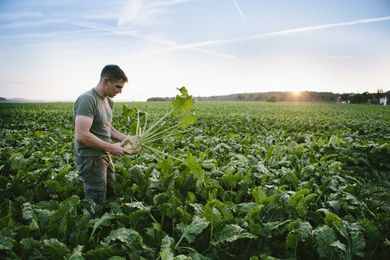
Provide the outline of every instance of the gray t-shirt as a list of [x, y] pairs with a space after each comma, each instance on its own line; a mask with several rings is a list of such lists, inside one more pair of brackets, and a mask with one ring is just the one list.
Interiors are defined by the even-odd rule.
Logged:
[[[109, 97], [104, 98], [98, 95], [95, 89], [92, 89], [79, 96], [74, 105], [74, 119], [77, 115], [81, 115], [89, 117], [93, 119], [93, 122], [91, 127], [90, 132], [102, 140], [107, 142], [111, 142], [112, 111], [113, 102]], [[107, 152], [104, 151], [93, 149], [75, 140], [75, 151], [76, 155], [81, 156], [99, 156]]]

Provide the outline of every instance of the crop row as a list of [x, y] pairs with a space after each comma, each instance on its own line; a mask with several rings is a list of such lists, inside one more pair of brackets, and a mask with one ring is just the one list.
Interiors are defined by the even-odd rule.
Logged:
[[[82, 199], [82, 187], [73, 162], [73, 129], [71, 104], [1, 104], [0, 175], [0, 258], [71, 259], [107, 259], [111, 257], [137, 259], [185, 259], [189, 258], [202, 259], [261, 259], [269, 257], [311, 259], [347, 259], [370, 258], [384, 259], [390, 255], [390, 141], [390, 114], [387, 107], [291, 103], [197, 103], [195, 110], [199, 120], [188, 129], [178, 131], [154, 147], [181, 160], [162, 158], [144, 151], [139, 155], [128, 157], [114, 157], [118, 179], [112, 186], [109, 202], [104, 208]], [[132, 103], [156, 118], [170, 108], [168, 103]], [[125, 132], [135, 130], [136, 121], [131, 124], [121, 115], [121, 104], [116, 104], [114, 115], [115, 128]]]

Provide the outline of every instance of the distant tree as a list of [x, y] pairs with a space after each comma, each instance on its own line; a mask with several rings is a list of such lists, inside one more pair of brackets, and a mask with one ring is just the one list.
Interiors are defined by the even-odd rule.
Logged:
[[343, 93], [341, 96], [341, 100], [347, 102], [349, 99], [350, 101], [350, 94], [348, 93]]
[[361, 94], [351, 94], [350, 97], [350, 102], [356, 104], [365, 104], [369, 103], [369, 99], [371, 102], [372, 96], [373, 95], [368, 92], [365, 92]]
[[274, 95], [273, 95], [266, 100], [268, 102], [276, 102], [277, 101], [277, 97]]
[[166, 101], [170, 101], [174, 98], [164, 97], [154, 97], [147, 99], [147, 102], [157, 102]]
[[254, 101], [256, 97], [256, 94], [254, 93], [249, 93], [248, 95], [248, 99], [247, 97], [248, 101]]
[[240, 101], [244, 101], [245, 99], [245, 95], [243, 94], [239, 94], [238, 97], [239, 102]]
[[0, 101], [7, 101], [7, 99], [3, 97], [0, 97]]
[[383, 89], [378, 89], [377, 91], [373, 96], [378, 100], [386, 95], [385, 94], [385, 93]]
[[371, 99], [372, 96], [373, 95], [368, 92], [364, 92], [363, 94], [362, 92], [362, 103], [368, 103], [368, 100]]
[[261, 101], [262, 99], [262, 98], [261, 94], [257, 93], [259, 94], [256, 94], [255, 101]]

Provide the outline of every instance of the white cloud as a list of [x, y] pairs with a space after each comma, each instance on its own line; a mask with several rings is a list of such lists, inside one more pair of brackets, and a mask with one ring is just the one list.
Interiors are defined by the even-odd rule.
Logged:
[[41, 27], [45, 25], [49, 25], [63, 23], [67, 22], [67, 20], [63, 19], [44, 19], [40, 20], [30, 21], [13, 22], [5, 23], [1, 25], [0, 24], [0, 28], [10, 29], [17, 28], [24, 28], [29, 27], [27, 28], [34, 27]]
[[21, 11], [19, 12], [4, 12], [0, 13], [0, 19], [16, 19], [31, 18], [35, 18], [44, 16], [42, 14], [38, 12], [33, 12]]
[[197, 0], [129, 0], [125, 2], [122, 8], [118, 18], [118, 26], [122, 26], [130, 24], [137, 25], [148, 25], [156, 23], [159, 15], [170, 8], [176, 5], [195, 1]]

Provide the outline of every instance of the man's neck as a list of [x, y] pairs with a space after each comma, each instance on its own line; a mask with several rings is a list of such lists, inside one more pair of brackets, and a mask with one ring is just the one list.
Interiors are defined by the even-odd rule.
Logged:
[[95, 88], [94, 88], [97, 93], [100, 97], [105, 98], [106, 96], [104, 90], [103, 85], [99, 83]]

